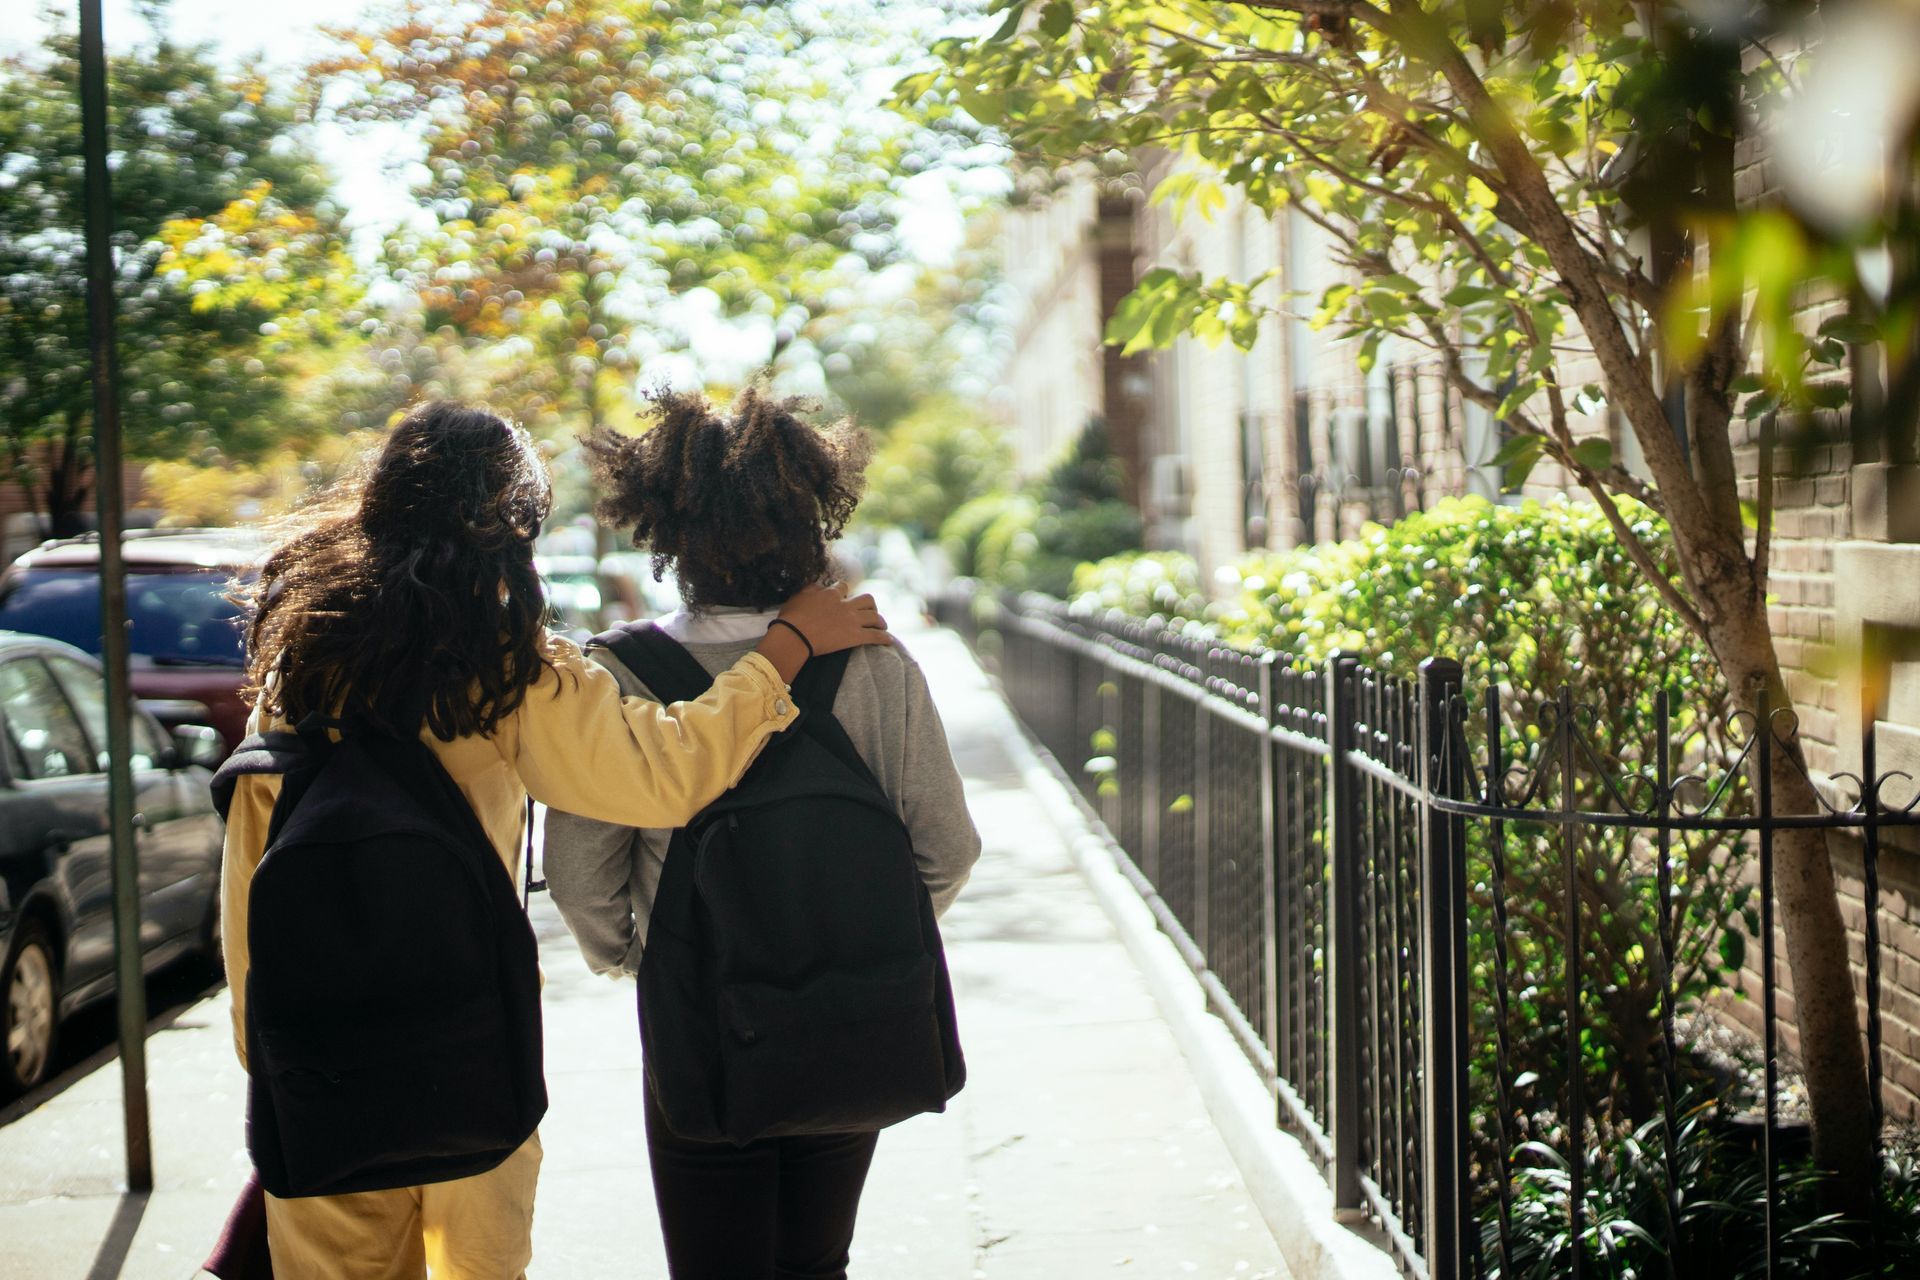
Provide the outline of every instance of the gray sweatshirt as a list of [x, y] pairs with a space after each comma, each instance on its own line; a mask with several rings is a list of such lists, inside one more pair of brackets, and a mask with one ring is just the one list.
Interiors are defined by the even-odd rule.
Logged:
[[[981, 842], [967, 809], [961, 780], [922, 672], [906, 649], [898, 644], [854, 650], [832, 710], [908, 827], [918, 868], [939, 914], [952, 904], [979, 855]], [[671, 830], [626, 828], [549, 809], [545, 829], [544, 868], [550, 894], [593, 971], [615, 977], [636, 975]], [[660, 622], [709, 673], [719, 674], [755, 647], [775, 614], [718, 609], [697, 614], [676, 614]], [[616, 677], [622, 695], [652, 697], [646, 686], [611, 653], [597, 648], [588, 652]]]

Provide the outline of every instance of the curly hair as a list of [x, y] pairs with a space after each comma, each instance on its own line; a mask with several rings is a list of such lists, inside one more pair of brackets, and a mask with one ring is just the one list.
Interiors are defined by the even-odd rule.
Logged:
[[396, 736], [416, 736], [424, 725], [442, 740], [490, 732], [516, 710], [548, 664], [543, 649], [548, 604], [533, 564], [533, 542], [551, 507], [550, 479], [527, 434], [485, 410], [438, 401], [417, 407], [398, 424], [371, 463], [297, 516], [287, 537], [269, 554], [257, 579], [239, 589], [249, 613], [248, 699], [293, 722], [314, 711], [359, 721]]
[[632, 529], [635, 545], [651, 548], [656, 577], [672, 567], [689, 606], [727, 605], [769, 609], [830, 576], [830, 543], [841, 534], [862, 496], [871, 448], [867, 435], [845, 420], [817, 428], [803, 417], [813, 407], [802, 400], [770, 398], [751, 388], [738, 399], [730, 415], [719, 415], [702, 396], [664, 391], [652, 393], [652, 423], [642, 436], [626, 436], [602, 427], [582, 440], [590, 468], [603, 496], [595, 508], [603, 524]]

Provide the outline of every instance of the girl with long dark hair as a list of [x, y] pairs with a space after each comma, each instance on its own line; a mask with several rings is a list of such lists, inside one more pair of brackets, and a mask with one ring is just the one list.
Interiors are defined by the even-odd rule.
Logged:
[[[433, 402], [407, 415], [360, 476], [303, 516], [248, 589], [251, 732], [287, 727], [315, 713], [425, 742], [457, 785], [491, 845], [517, 879], [527, 798], [618, 823], [658, 825], [685, 821], [739, 778], [765, 743], [796, 717], [788, 685], [809, 654], [890, 642], [872, 601], [818, 586], [787, 593], [777, 618], [701, 699], [669, 707], [622, 694], [612, 676], [545, 628], [546, 605], [533, 563], [533, 542], [551, 506], [548, 476], [527, 435], [485, 410]], [[283, 1280], [423, 1280], [511, 1280], [525, 1272], [540, 1151], [537, 1134], [502, 1164], [483, 1174], [419, 1187], [266, 1201], [274, 1272]], [[238, 779], [229, 818], [223, 881], [224, 937], [237, 1043], [245, 1061], [249, 886], [263, 853], [280, 780], [256, 774]]]
[[[657, 571], [673, 570], [686, 607], [655, 624], [712, 674], [728, 669], [774, 621], [780, 600], [830, 576], [830, 545], [854, 513], [864, 485], [867, 440], [848, 424], [814, 427], [797, 404], [749, 391], [726, 416], [695, 395], [661, 394], [649, 430], [634, 438], [603, 431], [586, 441], [590, 463], [602, 493], [599, 516], [652, 551]], [[878, 1140], [874, 1131], [766, 1137], [743, 1144], [689, 1139], [670, 1128], [650, 1076], [644, 1107], [651, 1170], [671, 1274], [677, 1280], [844, 1280], [860, 1196]], [[913, 858], [936, 915], [952, 905], [981, 850], [942, 725], [919, 667], [899, 645], [853, 653], [832, 699], [831, 712], [911, 836]], [[622, 823], [559, 804], [548, 812], [545, 865], [552, 896], [594, 970], [613, 976], [637, 976], [673, 830], [666, 823]], [[596, 646], [588, 651], [629, 694], [651, 696], [645, 682], [614, 653]]]

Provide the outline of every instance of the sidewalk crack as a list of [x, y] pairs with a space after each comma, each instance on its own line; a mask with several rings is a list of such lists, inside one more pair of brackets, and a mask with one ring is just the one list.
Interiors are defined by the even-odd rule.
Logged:
[[982, 1150], [977, 1151], [972, 1154], [971, 1159], [975, 1161], [982, 1160], [999, 1152], [1009, 1149], [1023, 1141], [1026, 1135], [1022, 1134], [1014, 1134]]

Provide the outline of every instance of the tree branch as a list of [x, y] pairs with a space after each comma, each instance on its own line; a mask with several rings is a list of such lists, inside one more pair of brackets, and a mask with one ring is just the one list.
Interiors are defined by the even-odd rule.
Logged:
[[1756, 490], [1756, 529], [1753, 568], [1755, 590], [1764, 599], [1769, 583], [1772, 523], [1775, 499], [1773, 450], [1777, 414], [1769, 412], [1761, 421], [1758, 474]]
[[[1706, 500], [1669, 425], [1659, 392], [1640, 372], [1640, 354], [1629, 339], [1608, 292], [1604, 267], [1584, 245], [1522, 133], [1441, 25], [1415, 3], [1394, 26], [1409, 54], [1433, 66], [1461, 99], [1475, 123], [1488, 152], [1515, 191], [1515, 202], [1528, 218], [1530, 236], [1547, 255], [1608, 379], [1610, 389], [1634, 430], [1668, 506], [1682, 572], [1707, 613], [1688, 607], [1683, 616], [1705, 623], [1745, 610], [1731, 598], [1735, 585], [1750, 585], [1750, 570], [1740, 527], [1727, 528]], [[1718, 629], [1698, 631], [1711, 646], [1725, 639]]]

